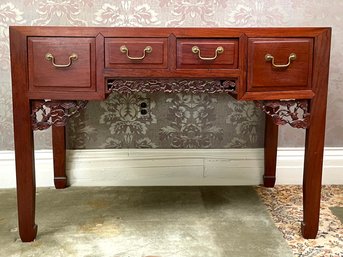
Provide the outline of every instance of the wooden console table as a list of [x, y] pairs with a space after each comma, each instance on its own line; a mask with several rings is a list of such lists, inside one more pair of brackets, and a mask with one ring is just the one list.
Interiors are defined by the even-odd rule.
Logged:
[[23, 242], [33, 241], [37, 233], [37, 227], [35, 223], [35, 178], [33, 130], [47, 128], [53, 125], [53, 141], [55, 184], [57, 188], [65, 188], [67, 180], [65, 173], [65, 135], [64, 126], [68, 118], [86, 106], [87, 100], [103, 100], [112, 92], [153, 92], [157, 91], [170, 92], [190, 92], [227, 93], [239, 100], [253, 100], [266, 114], [265, 145], [265, 164], [264, 185], [270, 187], [274, 186], [276, 164], [278, 125], [288, 124], [293, 127], [306, 129], [306, 134], [303, 188], [304, 212], [301, 226], [304, 238], [315, 238], [318, 230], [327, 97], [331, 28], [132, 28], [26, 27], [12, 26], [10, 32], [14, 127], [17, 185], [19, 232]]

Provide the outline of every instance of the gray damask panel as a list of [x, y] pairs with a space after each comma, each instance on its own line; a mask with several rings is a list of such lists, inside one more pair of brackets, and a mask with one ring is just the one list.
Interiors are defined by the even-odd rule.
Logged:
[[[190, 94], [178, 93], [172, 94], [156, 93], [152, 94], [142, 93], [126, 94], [112, 93], [106, 101], [100, 102], [90, 102], [85, 110], [79, 116], [72, 119], [68, 127], [69, 147], [78, 149], [87, 148], [232, 148], [263, 147], [263, 132], [264, 114], [256, 108], [253, 103], [237, 102], [229, 96], [224, 94]], [[143, 101], [148, 102], [150, 112], [146, 115], [140, 114], [140, 105]]]

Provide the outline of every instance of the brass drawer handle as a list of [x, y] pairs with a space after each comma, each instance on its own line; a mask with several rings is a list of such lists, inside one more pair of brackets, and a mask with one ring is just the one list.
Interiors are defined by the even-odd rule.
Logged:
[[78, 55], [74, 53], [72, 53], [69, 57], [69, 63], [67, 64], [56, 64], [55, 62], [55, 58], [52, 53], [47, 53], [45, 56], [46, 60], [51, 61], [52, 65], [57, 68], [66, 68], [71, 66], [74, 60], [75, 62], [78, 58]]
[[192, 51], [194, 54], [198, 54], [198, 57], [202, 60], [208, 61], [215, 60], [218, 56], [218, 54], [220, 54], [224, 52], [224, 48], [221, 46], [220, 46], [216, 48], [214, 57], [202, 57], [201, 55], [200, 48], [197, 46], [193, 46], [192, 49]]
[[285, 68], [289, 67], [292, 61], [296, 60], [297, 57], [295, 53], [291, 53], [289, 56], [288, 63], [286, 64], [275, 64], [275, 62], [274, 58], [271, 54], [267, 54], [265, 55], [265, 59], [266, 61], [270, 61], [272, 62], [272, 66], [276, 68]]
[[127, 58], [131, 60], [143, 60], [146, 56], [147, 52], [149, 55], [152, 51], [152, 47], [150, 46], [146, 46], [143, 51], [143, 55], [140, 57], [133, 57], [129, 56], [129, 52], [128, 48], [124, 45], [120, 47], [120, 51], [123, 53], [126, 53]]

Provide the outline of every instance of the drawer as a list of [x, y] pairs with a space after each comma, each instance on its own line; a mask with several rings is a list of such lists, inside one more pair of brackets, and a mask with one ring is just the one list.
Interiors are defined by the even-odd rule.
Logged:
[[105, 38], [105, 67], [108, 68], [167, 68], [167, 50], [168, 42], [166, 38]]
[[204, 69], [236, 69], [238, 66], [238, 39], [178, 39], [177, 42], [177, 68]]
[[29, 88], [31, 92], [48, 91], [58, 91], [62, 92], [71, 91], [85, 91], [92, 92], [96, 91], [95, 74], [95, 38], [79, 38], [57, 37], [30, 37], [28, 40], [28, 53], [29, 75]]
[[255, 38], [249, 39], [248, 46], [248, 80], [247, 91], [275, 91], [294, 90], [309, 89], [311, 86], [312, 68], [313, 48], [313, 38]]

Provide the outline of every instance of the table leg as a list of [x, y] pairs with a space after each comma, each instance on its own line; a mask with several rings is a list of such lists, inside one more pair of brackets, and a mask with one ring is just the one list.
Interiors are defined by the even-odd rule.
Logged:
[[18, 216], [19, 228], [19, 232], [22, 242], [30, 242], [35, 239], [37, 232], [37, 226], [35, 223], [35, 201], [36, 193], [35, 176], [34, 153], [34, 146], [33, 133], [31, 125], [30, 112], [30, 102], [27, 98], [18, 104], [15, 100], [13, 104], [14, 126], [15, 157], [16, 165], [17, 193]]
[[274, 187], [276, 178], [276, 166], [277, 156], [278, 134], [278, 127], [273, 121], [272, 117], [269, 116], [271, 115], [266, 115], [265, 129], [264, 162], [265, 166], [264, 171], [263, 182], [265, 187]]
[[319, 222], [321, 191], [322, 175], [323, 157], [324, 147], [326, 102], [323, 102], [324, 106], [314, 99], [313, 99], [310, 106], [311, 116], [311, 121], [310, 126], [306, 131], [305, 154], [303, 184], [303, 208], [304, 210], [302, 226], [302, 233], [304, 238], [309, 239], [313, 239], [317, 236]]
[[65, 128], [64, 126], [60, 127], [52, 126], [52, 139], [53, 151], [54, 173], [54, 180], [55, 188], [58, 189], [62, 189], [67, 187], [67, 183], [66, 168], [65, 170], [66, 164], [66, 145]]

